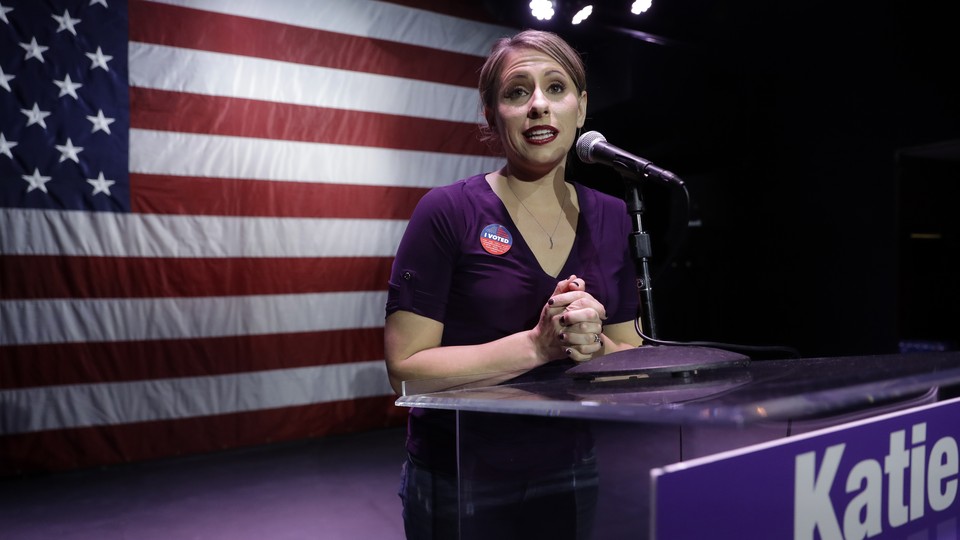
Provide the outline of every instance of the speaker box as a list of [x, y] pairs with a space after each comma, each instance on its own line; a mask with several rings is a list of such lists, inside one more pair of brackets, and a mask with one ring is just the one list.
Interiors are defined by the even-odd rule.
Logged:
[[899, 336], [902, 350], [932, 349], [937, 350], [955, 349], [960, 341], [960, 214], [957, 207], [960, 200], [960, 141], [947, 141], [930, 145], [899, 150], [897, 155], [898, 177], [898, 233], [899, 237], [898, 308]]

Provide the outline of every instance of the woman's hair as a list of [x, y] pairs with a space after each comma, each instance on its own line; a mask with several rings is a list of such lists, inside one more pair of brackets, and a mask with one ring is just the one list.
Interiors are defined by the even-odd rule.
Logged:
[[586, 90], [586, 74], [583, 62], [578, 52], [559, 36], [550, 32], [535, 30], [526, 30], [508, 38], [502, 38], [493, 45], [490, 53], [480, 71], [479, 86], [480, 98], [487, 122], [487, 126], [481, 126], [481, 135], [484, 140], [495, 141], [496, 137], [493, 127], [492, 118], [497, 105], [500, 77], [505, 57], [511, 52], [524, 49], [533, 50], [547, 55], [559, 64], [571, 78], [576, 88], [578, 95]]

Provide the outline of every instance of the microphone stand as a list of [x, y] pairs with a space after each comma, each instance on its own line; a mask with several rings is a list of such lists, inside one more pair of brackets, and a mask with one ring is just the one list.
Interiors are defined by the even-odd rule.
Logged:
[[654, 339], [658, 338], [654, 312], [650, 265], [652, 250], [650, 238], [643, 225], [644, 202], [637, 182], [630, 178], [626, 172], [621, 171], [625, 186], [625, 200], [628, 212], [632, 217], [633, 231], [629, 236], [629, 246], [634, 259], [637, 277], [636, 282], [639, 299], [641, 327], [648, 336]]
[[611, 353], [589, 362], [585, 362], [567, 370], [566, 374], [573, 378], [593, 380], [611, 380], [635, 378], [639, 375], [650, 376], [665, 374], [688, 381], [701, 370], [744, 366], [750, 363], [750, 358], [736, 352], [708, 347], [684, 345], [669, 345], [658, 340], [653, 301], [650, 267], [652, 252], [649, 234], [644, 230], [643, 221], [644, 204], [639, 185], [641, 179], [647, 176], [644, 170], [634, 170], [625, 164], [618, 163], [617, 169], [625, 183], [625, 201], [633, 223], [633, 231], [628, 238], [636, 269], [642, 336], [651, 343], [632, 349]]

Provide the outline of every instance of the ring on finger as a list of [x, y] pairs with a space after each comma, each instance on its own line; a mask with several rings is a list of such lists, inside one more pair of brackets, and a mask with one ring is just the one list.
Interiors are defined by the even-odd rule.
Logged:
[[598, 332], [595, 336], [594, 342], [596, 343], [600, 343], [601, 342], [601, 338], [599, 333]]

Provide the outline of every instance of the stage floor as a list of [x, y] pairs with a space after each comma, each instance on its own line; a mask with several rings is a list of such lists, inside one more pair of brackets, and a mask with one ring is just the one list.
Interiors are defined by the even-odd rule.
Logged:
[[368, 539], [389, 540], [403, 538], [401, 507], [397, 492], [404, 454], [404, 429], [391, 429], [149, 462], [32, 477], [0, 480], [0, 536], [5, 540], [160, 540], [183, 539], [225, 540]]

